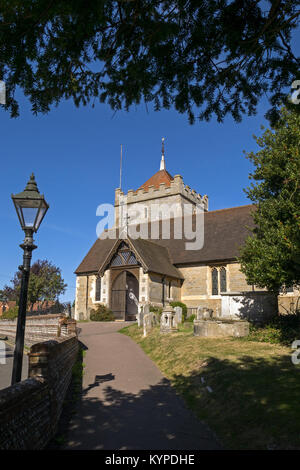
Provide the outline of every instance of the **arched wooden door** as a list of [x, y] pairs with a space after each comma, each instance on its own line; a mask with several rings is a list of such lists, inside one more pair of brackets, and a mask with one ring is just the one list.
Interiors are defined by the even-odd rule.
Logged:
[[114, 314], [116, 319], [131, 320], [135, 320], [138, 312], [137, 304], [139, 296], [139, 283], [136, 277], [128, 271], [124, 270], [117, 277], [113, 283], [111, 291], [111, 309]]
[[138, 308], [139, 290], [139, 283], [137, 279], [132, 273], [128, 272], [126, 272], [126, 312], [125, 319], [128, 320], [136, 320], [136, 316], [138, 312]]

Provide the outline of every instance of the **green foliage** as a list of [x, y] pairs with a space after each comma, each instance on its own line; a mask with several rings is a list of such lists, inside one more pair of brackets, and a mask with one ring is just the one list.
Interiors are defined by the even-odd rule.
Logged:
[[196, 316], [197, 315], [193, 314], [191, 315], [187, 318], [186, 319], [185, 321], [187, 322], [191, 322], [191, 323], [195, 320]]
[[[38, 260], [31, 266], [28, 290], [28, 305], [31, 306], [36, 302], [41, 301], [55, 301], [59, 296], [65, 292], [67, 286], [62, 277], [60, 268], [57, 267], [47, 260]], [[20, 270], [15, 273], [13, 280], [11, 280], [12, 286], [4, 286], [3, 292], [5, 293], [9, 300], [14, 300], [18, 301], [20, 291], [22, 274]]]
[[10, 319], [12, 320], [18, 317], [18, 311], [19, 307], [17, 305], [13, 307], [12, 307], [7, 310], [1, 315], [0, 319]]
[[254, 181], [246, 192], [251, 201], [255, 203], [256, 209], [253, 213], [255, 227], [252, 231], [252, 236], [247, 239], [240, 256], [241, 270], [246, 276], [248, 284], [266, 288], [275, 292], [284, 284], [288, 287], [300, 283], [300, 189], [299, 185], [300, 165], [300, 115], [282, 107], [279, 122], [272, 130], [267, 129], [261, 138], [255, 138], [260, 150], [256, 154], [252, 152], [246, 156], [255, 166], [254, 173], [248, 177]]
[[184, 322], [187, 318], [187, 308], [186, 304], [183, 303], [179, 301], [173, 301], [175, 302], [170, 302], [170, 304], [173, 308], [174, 307], [178, 306], [182, 308], [182, 318]]
[[238, 122], [244, 113], [251, 115], [255, 113], [259, 99], [269, 92], [272, 109], [268, 116], [274, 120], [278, 104], [286, 98], [285, 90], [297, 77], [300, 62], [293, 52], [292, 33], [296, 27], [299, 14], [297, 2], [285, 1], [259, 2], [255, 0], [193, 1], [162, 0], [114, 1], [93, 0], [87, 4], [86, 0], [66, 0], [62, 2], [11, 0], [3, 0], [0, 9], [0, 78], [7, 83], [7, 103], [5, 107], [14, 118], [19, 112], [19, 106], [14, 92], [19, 86], [30, 99], [33, 113], [47, 113], [53, 105], [57, 105], [61, 100], [72, 99], [76, 106], [98, 101], [108, 103], [113, 110], [126, 109], [141, 102], [152, 103], [155, 110], [173, 107], [180, 113], [186, 113], [192, 124], [196, 118], [208, 120], [214, 114], [220, 123], [228, 113]]
[[7, 297], [7, 296], [4, 290], [0, 290], [0, 302], [4, 302], [8, 300]]
[[113, 312], [105, 306], [100, 304], [97, 308], [98, 309], [92, 309], [90, 315], [90, 320], [93, 321], [115, 321], [115, 318]]
[[265, 342], [275, 344], [281, 344], [289, 346], [291, 345], [293, 341], [299, 339], [300, 323], [300, 314], [279, 315], [275, 317], [267, 324], [261, 327], [250, 325], [250, 333], [248, 337], [245, 337], [245, 340], [254, 341]]
[[151, 305], [150, 306], [149, 308], [150, 312], [156, 313], [159, 317], [161, 315], [163, 310], [162, 307], [159, 307]]

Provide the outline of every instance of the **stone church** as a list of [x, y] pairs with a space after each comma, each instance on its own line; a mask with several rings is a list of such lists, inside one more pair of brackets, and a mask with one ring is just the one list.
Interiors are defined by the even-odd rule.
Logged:
[[[199, 306], [211, 308], [219, 316], [237, 296], [259, 294], [258, 289], [248, 285], [237, 261], [240, 247], [250, 233], [249, 228], [254, 224], [250, 213], [254, 210], [252, 205], [209, 211], [207, 195], [202, 196], [184, 183], [181, 175], [171, 176], [165, 167], [164, 149], [162, 152], [160, 169], [149, 179], [136, 190], [130, 190], [125, 195], [119, 187], [115, 191], [115, 218], [116, 236], [110, 237], [108, 230], [98, 238], [76, 270], [76, 286], [75, 319], [88, 319], [91, 309], [95, 309], [100, 303], [112, 309], [116, 320], [134, 320], [140, 305], [150, 304], [154, 306], [162, 306], [171, 301], [180, 301], [186, 304], [190, 313], [195, 313], [195, 309]], [[151, 211], [156, 204], [163, 204], [164, 208], [172, 207], [170, 222], [170, 235], [166, 237], [162, 236], [162, 223], [170, 216], [170, 212], [160, 213], [158, 236], [133, 238], [124, 232], [124, 226], [130, 224], [127, 219], [121, 221], [120, 210], [125, 200], [127, 208], [138, 205], [142, 207], [138, 222], [139, 226], [148, 225], [151, 219]], [[201, 204], [203, 211], [203, 246], [199, 249], [187, 250], [185, 237], [175, 237], [174, 225], [176, 220], [182, 219], [182, 209], [185, 204], [195, 208]], [[293, 307], [295, 298], [293, 292], [285, 293], [281, 297], [282, 309], [287, 310]], [[195, 214], [193, 209], [191, 217], [194, 223]]]

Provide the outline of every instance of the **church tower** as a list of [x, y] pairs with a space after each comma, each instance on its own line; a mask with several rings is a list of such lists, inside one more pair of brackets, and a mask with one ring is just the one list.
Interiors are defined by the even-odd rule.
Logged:
[[[138, 223], [144, 223], [151, 220], [156, 220], [157, 214], [157, 207], [160, 206], [160, 211], [159, 215], [160, 219], [165, 219], [175, 217], [181, 217], [183, 213], [184, 205], [188, 205], [192, 206], [191, 210], [194, 211], [197, 205], [201, 205], [204, 211], [208, 211], [208, 195], [202, 196], [183, 182], [183, 179], [181, 175], [172, 176], [166, 169], [164, 142], [164, 137], [162, 140], [162, 151], [160, 165], [160, 169], [150, 178], [136, 190], [131, 189], [125, 194], [119, 187], [115, 191], [115, 225], [119, 226], [120, 215], [122, 207], [126, 206], [127, 213], [130, 209], [139, 211]], [[129, 225], [131, 220], [128, 220]]]

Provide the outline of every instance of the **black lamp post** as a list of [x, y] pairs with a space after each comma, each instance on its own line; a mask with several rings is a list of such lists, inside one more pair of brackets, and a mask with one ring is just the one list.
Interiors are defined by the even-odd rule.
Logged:
[[24, 191], [15, 195], [11, 195], [16, 209], [21, 226], [25, 233], [24, 243], [19, 246], [24, 250], [23, 259], [23, 265], [18, 268], [22, 271], [21, 288], [20, 293], [16, 337], [16, 343], [15, 345], [12, 378], [12, 385], [21, 380], [23, 355], [25, 327], [26, 318], [28, 285], [32, 252], [37, 247], [33, 242], [33, 233], [37, 231], [49, 207], [43, 196], [39, 192], [35, 179], [34, 174], [32, 174], [28, 183]]

